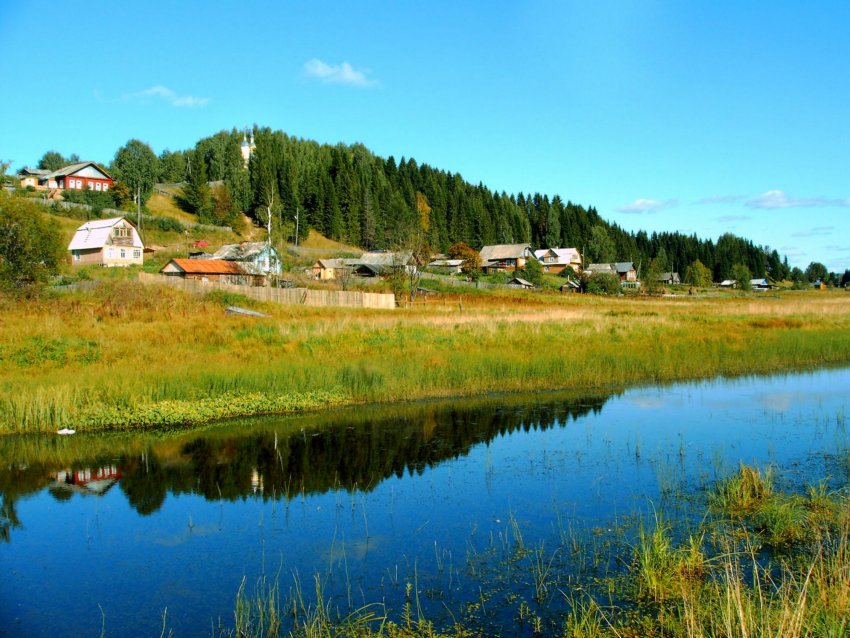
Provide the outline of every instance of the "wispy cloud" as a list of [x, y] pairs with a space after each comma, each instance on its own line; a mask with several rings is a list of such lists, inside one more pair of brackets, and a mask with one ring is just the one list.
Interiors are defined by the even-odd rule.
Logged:
[[717, 221], [723, 223], [730, 223], [744, 221], [748, 221], [752, 219], [752, 216], [746, 215], [727, 215], [716, 218]]
[[676, 207], [678, 204], [678, 199], [660, 200], [642, 198], [638, 198], [630, 204], [617, 209], [618, 212], [633, 214], [645, 214], [654, 213], [664, 209]]
[[180, 108], [200, 108], [205, 106], [210, 102], [210, 98], [185, 95], [179, 95], [171, 89], [162, 85], [156, 85], [149, 88], [136, 92], [121, 95], [121, 100], [137, 102], [147, 104], [155, 102], [163, 102], [172, 106]]
[[778, 209], [800, 207], [850, 207], [850, 198], [844, 199], [829, 198], [820, 196], [803, 198], [797, 197], [791, 197], [782, 190], [770, 190], [760, 195], [749, 199], [744, 203], [749, 207], [759, 209]]
[[366, 69], [361, 70], [354, 68], [348, 61], [340, 64], [329, 64], [317, 58], [313, 58], [304, 64], [304, 71], [307, 76], [329, 84], [341, 84], [350, 86], [365, 87], [376, 86], [379, 82], [367, 76], [372, 72]]
[[740, 202], [747, 197], [743, 195], [717, 195], [703, 198], [697, 201], [696, 204], [700, 205], [721, 204], [732, 204]]
[[791, 233], [791, 237], [804, 237], [825, 236], [833, 234], [835, 230], [835, 226], [822, 226], [798, 231]]
[[828, 245], [825, 248], [828, 250], [836, 252], [850, 252], [850, 246]]

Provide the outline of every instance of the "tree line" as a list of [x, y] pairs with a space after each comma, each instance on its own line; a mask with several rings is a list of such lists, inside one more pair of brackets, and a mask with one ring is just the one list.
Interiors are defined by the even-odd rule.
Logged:
[[[629, 261], [646, 271], [692, 273], [717, 282], [746, 274], [778, 280], [807, 279], [814, 273], [792, 269], [779, 252], [728, 232], [714, 241], [676, 232], [629, 232], [603, 219], [593, 206], [584, 206], [554, 195], [499, 192], [465, 181], [460, 174], [417, 163], [413, 158], [378, 157], [361, 144], [321, 144], [259, 126], [250, 131], [222, 131], [198, 141], [192, 150], [164, 151], [158, 156], [144, 143], [133, 139], [118, 151], [110, 167], [116, 178], [126, 183], [133, 200], [140, 206], [158, 182], [185, 183], [182, 204], [203, 223], [237, 226], [243, 212], [265, 226], [271, 218], [274, 233], [291, 241], [305, 237], [312, 228], [333, 239], [367, 249], [385, 249], [424, 244], [433, 252], [443, 252], [460, 241], [477, 249], [488, 244], [529, 243], [534, 247], [578, 247], [587, 263]], [[255, 144], [246, 167], [240, 147], [247, 138]]]

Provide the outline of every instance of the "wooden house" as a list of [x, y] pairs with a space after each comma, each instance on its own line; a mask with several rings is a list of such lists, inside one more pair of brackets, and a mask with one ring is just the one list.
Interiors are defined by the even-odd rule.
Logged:
[[234, 261], [249, 265], [254, 270], [261, 273], [280, 274], [282, 269], [280, 256], [275, 248], [266, 242], [248, 242], [244, 241], [236, 244], [228, 244], [224, 245], [211, 255], [210, 260]]
[[637, 278], [636, 271], [633, 262], [612, 262], [610, 263], [600, 263], [590, 264], [586, 266], [585, 271], [588, 275], [596, 274], [600, 273], [614, 275], [618, 277], [621, 282], [636, 282]]
[[176, 258], [171, 260], [158, 272], [167, 276], [204, 281], [215, 281], [237, 285], [252, 285], [257, 286], [264, 285], [266, 281], [265, 273], [254, 270], [240, 262], [217, 259], [190, 259]]
[[321, 280], [332, 280], [338, 278], [342, 271], [349, 268], [348, 260], [340, 258], [332, 259], [319, 259], [314, 262], [312, 268], [312, 275], [314, 279]]
[[432, 270], [445, 274], [457, 274], [462, 272], [462, 268], [465, 261], [464, 259], [457, 259], [442, 258], [438, 259], [434, 259], [428, 263], [427, 267]]
[[518, 277], [514, 277], [505, 285], [512, 287], [520, 288], [525, 289], [533, 289], [535, 286], [526, 280]]
[[656, 278], [656, 282], [663, 283], [669, 285], [681, 285], [681, 280], [680, 276], [678, 272], [666, 272], [664, 273], [660, 273]]
[[43, 169], [36, 169], [24, 167], [16, 177], [19, 181], [20, 188], [25, 188], [30, 187], [38, 189], [39, 187], [39, 180], [47, 175], [49, 175], [51, 171]]
[[534, 251], [534, 256], [540, 262], [544, 272], [556, 274], [563, 272], [567, 267], [572, 268], [574, 272], [580, 273], [582, 269], [582, 259], [578, 250], [574, 248], [549, 248]]
[[39, 177], [39, 186], [46, 189], [108, 191], [116, 181], [105, 170], [93, 162], [80, 162], [46, 174]]
[[78, 228], [68, 247], [71, 253], [73, 265], [82, 265], [95, 264], [103, 266], [120, 266], [139, 265], [143, 263], [144, 247], [135, 226], [124, 217], [88, 221]]
[[482, 266], [482, 270], [487, 274], [499, 271], [512, 272], [518, 269], [524, 268], [528, 260], [534, 258], [534, 254], [529, 244], [514, 244], [510, 245], [496, 245], [484, 246], [480, 252]]

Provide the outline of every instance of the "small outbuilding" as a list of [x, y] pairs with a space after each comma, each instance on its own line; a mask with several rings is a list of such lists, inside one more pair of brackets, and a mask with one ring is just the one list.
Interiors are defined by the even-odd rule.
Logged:
[[204, 281], [216, 281], [224, 283], [239, 285], [249, 285], [260, 286], [265, 284], [265, 278], [264, 274], [253, 270], [250, 266], [238, 262], [216, 259], [193, 259], [173, 258], [158, 272], [167, 276]]

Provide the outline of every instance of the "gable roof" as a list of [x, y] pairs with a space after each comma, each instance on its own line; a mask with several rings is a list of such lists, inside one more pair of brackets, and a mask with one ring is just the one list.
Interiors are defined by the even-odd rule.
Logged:
[[110, 237], [111, 233], [113, 227], [122, 222], [132, 228], [133, 248], [143, 248], [143, 245], [134, 225], [130, 221], [123, 217], [94, 220], [89, 220], [78, 228], [68, 247], [68, 250], [81, 250], [102, 248]]
[[618, 273], [622, 273], [630, 271], [635, 269], [633, 262], [615, 262], [614, 266], [618, 272]]
[[244, 275], [245, 271], [239, 262], [216, 259], [196, 259], [174, 258], [169, 261], [160, 271], [161, 273], [176, 272], [180, 272], [188, 274], [223, 274]]
[[19, 176], [23, 177], [26, 176], [35, 176], [40, 177], [44, 176], [49, 175], [51, 171], [44, 169], [42, 169], [25, 167], [20, 170]]
[[343, 258], [327, 258], [323, 259], [317, 259], [314, 264], [314, 268], [317, 264], [320, 268], [327, 269], [332, 269], [343, 268], [348, 265], [347, 260]]
[[48, 179], [66, 176], [74, 174], [89, 166], [94, 167], [99, 172], [103, 174], [106, 179], [114, 179], [104, 169], [94, 162], [87, 161], [70, 165], [62, 168], [56, 171], [50, 172], [42, 176], [42, 179]]
[[612, 272], [612, 273], [616, 271], [616, 265], [612, 263], [595, 263], [586, 265], [585, 270], [589, 272]]
[[365, 252], [357, 261], [361, 264], [366, 264], [386, 267], [401, 266], [410, 264], [412, 257], [411, 253], [407, 252], [399, 252], [382, 251], [378, 252]]
[[513, 277], [507, 285], [518, 285], [527, 288], [534, 288], [534, 285], [529, 282], [528, 281], [518, 277]]
[[534, 251], [534, 255], [539, 261], [548, 254], [554, 255], [557, 259], [556, 264], [568, 264], [574, 261], [581, 262], [581, 257], [579, 251], [575, 248], [548, 248]]
[[493, 261], [507, 259], [519, 259], [532, 253], [530, 244], [522, 243], [521, 244], [499, 245], [492, 245], [481, 247], [480, 255], [483, 262]]

